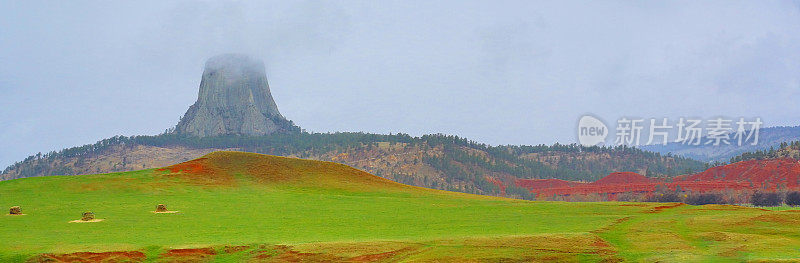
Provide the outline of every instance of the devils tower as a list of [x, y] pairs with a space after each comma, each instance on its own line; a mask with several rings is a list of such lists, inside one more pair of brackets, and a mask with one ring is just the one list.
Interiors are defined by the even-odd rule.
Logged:
[[213, 57], [206, 62], [200, 85], [198, 99], [188, 110], [175, 128], [175, 133], [201, 137], [221, 135], [264, 135], [279, 132], [287, 132], [300, 130], [294, 124], [281, 115], [272, 97], [266, 76], [264, 63], [260, 60], [241, 54], [226, 54]]

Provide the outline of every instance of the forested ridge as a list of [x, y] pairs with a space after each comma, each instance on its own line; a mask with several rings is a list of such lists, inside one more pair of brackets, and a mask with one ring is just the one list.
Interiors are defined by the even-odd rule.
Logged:
[[[418, 186], [480, 194], [502, 195], [507, 190], [512, 194], [524, 195], [523, 191], [513, 188], [513, 179], [544, 179], [551, 178], [578, 181], [594, 181], [612, 172], [625, 171], [637, 172], [653, 177], [668, 177], [700, 171], [704, 168], [704, 163], [689, 159], [670, 155], [663, 155], [625, 146], [611, 147], [586, 147], [575, 144], [520, 146], [509, 145], [493, 146], [451, 135], [435, 134], [416, 137], [401, 133], [384, 135], [358, 132], [317, 133], [298, 132], [255, 136], [230, 135], [210, 137], [193, 137], [172, 133], [150, 136], [117, 136], [91, 144], [43, 154], [36, 154], [10, 166], [3, 171], [3, 179], [53, 175], [71, 175], [84, 173], [121, 171], [151, 168], [125, 153], [125, 149], [184, 147], [188, 149], [233, 149], [243, 151], [344, 163], [399, 182]], [[85, 170], [98, 159], [113, 153], [123, 157], [110, 161], [114, 165], [100, 170]], [[495, 180], [505, 182], [511, 189], [500, 189]]]

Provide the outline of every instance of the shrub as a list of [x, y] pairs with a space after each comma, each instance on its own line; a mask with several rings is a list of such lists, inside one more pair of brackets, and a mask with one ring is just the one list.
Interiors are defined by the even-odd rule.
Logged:
[[681, 200], [677, 193], [672, 192], [669, 192], [665, 193], [655, 193], [647, 198], [648, 203], [649, 202], [681, 202]]
[[530, 192], [530, 190], [526, 188], [516, 186], [512, 184], [506, 188], [506, 192], [507, 196], [514, 198], [520, 198], [526, 200], [534, 200], [536, 199], [536, 195]]
[[795, 192], [791, 192], [787, 193], [785, 200], [785, 202], [787, 205], [795, 207], [796, 206], [800, 206], [800, 192], [794, 191]]
[[690, 195], [686, 198], [685, 202], [686, 204], [695, 205], [718, 204], [723, 204], [724, 202], [722, 197], [718, 194], [708, 193], [698, 194]]
[[641, 194], [639, 194], [631, 192], [625, 192], [621, 193], [618, 193], [615, 197], [617, 201], [624, 202], [638, 202], [642, 201]]
[[751, 198], [751, 203], [755, 206], [779, 206], [782, 202], [779, 194], [772, 192], [768, 193], [754, 192]]

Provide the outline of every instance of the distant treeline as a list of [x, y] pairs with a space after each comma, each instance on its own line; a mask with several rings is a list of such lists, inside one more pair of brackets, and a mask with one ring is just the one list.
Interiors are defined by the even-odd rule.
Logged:
[[[616, 171], [646, 167], [648, 175], [657, 175], [672, 176], [702, 169], [702, 163], [688, 159], [669, 155], [663, 156], [659, 154], [625, 146], [609, 147], [586, 147], [575, 144], [563, 144], [527, 146], [492, 146], [451, 135], [436, 134], [414, 137], [403, 133], [384, 135], [359, 132], [317, 133], [296, 132], [298, 133], [282, 133], [263, 136], [245, 136], [231, 135], [211, 137], [191, 137], [173, 133], [168, 133], [152, 136], [117, 136], [92, 144], [31, 156], [10, 166], [6, 170], [14, 169], [32, 160], [83, 156], [102, 152], [110, 147], [119, 145], [180, 146], [195, 148], [239, 148], [246, 151], [278, 155], [286, 155], [302, 153], [317, 154], [384, 142], [423, 145], [427, 147], [444, 146], [445, 156], [426, 156], [425, 162], [444, 171], [454, 178], [477, 176], [477, 171], [468, 171], [451, 166], [454, 162], [475, 165], [487, 171], [506, 173], [521, 178], [554, 178], [572, 180], [594, 180]], [[556, 167], [551, 167], [541, 162], [522, 158], [526, 153], [587, 153], [608, 154], [618, 159], [613, 165], [567, 157]], [[490, 158], [479, 157], [466, 152], [464, 148], [473, 149], [486, 152]]]
[[[644, 199], [644, 201], [651, 202], [681, 202], [693, 205], [722, 204], [733, 204], [735, 205], [748, 204], [761, 207], [769, 207], [780, 206], [784, 204], [794, 207], [800, 206], [800, 192], [795, 191], [785, 192], [771, 192], [755, 191], [748, 193], [741, 191], [728, 191], [725, 192], [689, 193], [672, 192], [668, 193], [656, 193]], [[623, 201], [637, 201], [630, 199], [620, 200]]]
[[768, 150], [761, 150], [753, 152], [747, 152], [740, 155], [731, 158], [730, 163], [741, 162], [739, 161], [756, 160], [770, 159], [779, 158], [787, 158], [800, 159], [800, 141], [795, 141], [793, 142], [782, 142], [777, 150], [773, 146]]

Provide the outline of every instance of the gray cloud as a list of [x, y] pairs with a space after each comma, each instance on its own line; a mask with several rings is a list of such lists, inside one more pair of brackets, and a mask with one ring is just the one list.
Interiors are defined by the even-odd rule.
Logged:
[[174, 125], [189, 105], [195, 101], [204, 60], [219, 53], [241, 52], [264, 58], [273, 94], [282, 114], [310, 131], [352, 131], [456, 134], [493, 144], [573, 143], [575, 121], [586, 112], [612, 122], [621, 116], [664, 117], [760, 116], [771, 125], [796, 125], [800, 84], [800, 11], [797, 1], [744, 2], [720, 1], [651, 2], [515, 1], [490, 2], [436, 1], [248, 2], [244, 1], [108, 2], [19, 2], [3, 3], [0, 12], [0, 158], [1, 167], [35, 153], [93, 142], [114, 135], [156, 134]]

